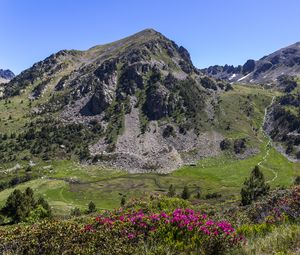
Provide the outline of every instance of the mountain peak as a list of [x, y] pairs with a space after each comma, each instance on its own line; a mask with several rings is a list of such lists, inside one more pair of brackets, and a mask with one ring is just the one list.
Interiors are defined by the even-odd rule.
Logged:
[[116, 41], [107, 44], [101, 45], [97, 45], [93, 47], [88, 50], [91, 54], [95, 55], [100, 53], [100, 54], [108, 50], [110, 51], [115, 50], [120, 51], [118, 50], [122, 48], [127, 50], [129, 46], [130, 47], [138, 47], [148, 42], [153, 41], [161, 40], [164, 41], [171, 41], [163, 35], [157, 31], [151, 28], [148, 28], [128, 36]]
[[159, 39], [167, 41], [172, 41], [166, 37], [161, 33], [151, 28], [147, 28], [134, 34], [124, 38], [124, 39], [119, 40], [121, 41], [125, 40], [125, 41], [129, 40], [138, 43], [145, 43], [145, 42]]
[[15, 75], [11, 70], [7, 69], [6, 70], [0, 69], [0, 83], [5, 83], [9, 81], [15, 77]]
[[156, 34], [162, 35], [161, 34], [161, 33], [152, 28], [147, 28], [143, 30], [142, 30], [136, 34], [153, 34], [151, 35]]

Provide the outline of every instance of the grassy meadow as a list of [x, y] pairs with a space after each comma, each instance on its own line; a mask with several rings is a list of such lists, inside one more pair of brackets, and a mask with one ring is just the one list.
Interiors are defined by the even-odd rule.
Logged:
[[[225, 156], [213, 158], [209, 158], [199, 161], [196, 166], [185, 166], [178, 170], [170, 174], [128, 174], [124, 172], [112, 169], [107, 169], [97, 166], [83, 166], [71, 161], [42, 162], [33, 167], [33, 171], [41, 171], [43, 176], [23, 184], [18, 185], [14, 188], [24, 189], [29, 186], [33, 188], [36, 193], [46, 198], [57, 214], [65, 215], [69, 213], [72, 208], [77, 207], [84, 209], [91, 200], [95, 202], [98, 208], [107, 209], [118, 207], [120, 203], [121, 195], [126, 195], [127, 198], [142, 197], [144, 193], [166, 192], [172, 183], [176, 188], [176, 192], [180, 193], [185, 185], [189, 186], [191, 191], [196, 191], [199, 186], [203, 197], [207, 194], [216, 192], [222, 195], [223, 198], [237, 200], [239, 199], [239, 192], [244, 180], [249, 174], [254, 165], [261, 161], [264, 155], [264, 150], [259, 154], [243, 160], [238, 160]], [[274, 149], [271, 149], [269, 155], [261, 165], [267, 181], [269, 181], [272, 188], [291, 185], [295, 176], [300, 174], [300, 164], [292, 163]], [[7, 197], [14, 189], [6, 189], [0, 193], [0, 206], [4, 203]], [[278, 175], [275, 180], [273, 171]]]
[[[32, 168], [33, 179], [28, 182], [0, 192], [0, 206], [4, 204], [7, 197], [14, 188], [24, 189], [29, 186], [33, 188], [37, 194], [46, 198], [57, 214], [67, 215], [73, 207], [84, 209], [90, 201], [94, 201], [98, 208], [109, 209], [119, 206], [122, 194], [127, 198], [142, 197], [144, 193], [166, 192], [172, 183], [175, 187], [178, 194], [186, 184], [192, 192], [200, 188], [203, 199], [207, 194], [216, 193], [223, 195], [221, 199], [239, 200], [239, 192], [245, 179], [255, 165], [262, 161], [261, 168], [265, 175], [266, 179], [273, 188], [281, 186], [289, 186], [296, 175], [300, 175], [300, 164], [290, 162], [273, 148], [267, 148], [268, 140], [260, 128], [263, 120], [265, 108], [270, 104], [273, 96], [279, 95], [279, 93], [256, 86], [245, 86], [235, 85], [234, 90], [219, 95], [219, 103], [215, 110], [218, 122], [214, 124], [224, 136], [233, 139], [247, 137], [249, 145], [260, 149], [259, 153], [241, 160], [229, 153], [225, 153], [220, 156], [201, 160], [194, 166], [184, 166], [169, 174], [157, 174], [153, 173], [143, 174], [131, 174], [115, 169], [111, 169], [97, 165], [83, 165], [71, 160], [55, 160], [45, 161], [34, 159], [35, 164]], [[12, 98], [10, 102], [0, 101], [0, 132], [7, 130], [18, 132], [29, 119], [29, 103], [26, 93], [21, 96]], [[25, 169], [28, 165], [28, 161], [21, 161], [2, 165], [0, 169], [0, 179], [4, 180], [25, 173]], [[229, 129], [222, 129], [225, 125], [230, 125]], [[18, 162], [19, 168], [13, 169]], [[8, 115], [12, 115], [11, 120]], [[264, 158], [268, 151], [268, 156]]]

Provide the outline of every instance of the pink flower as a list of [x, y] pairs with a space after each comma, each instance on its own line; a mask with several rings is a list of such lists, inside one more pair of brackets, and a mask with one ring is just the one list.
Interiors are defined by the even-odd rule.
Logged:
[[169, 216], [164, 212], [162, 212], [161, 215], [162, 218], [168, 218]]
[[211, 226], [215, 223], [211, 220], [208, 220], [205, 224], [205, 225], [210, 226]]
[[133, 233], [130, 233], [127, 235], [128, 239], [132, 239], [136, 237], [135, 236]]
[[85, 226], [83, 231], [86, 232], [94, 232], [95, 231], [92, 225], [87, 225]]

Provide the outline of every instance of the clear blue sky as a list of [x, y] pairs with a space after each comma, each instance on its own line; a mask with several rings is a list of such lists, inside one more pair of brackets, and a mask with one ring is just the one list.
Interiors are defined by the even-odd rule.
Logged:
[[204, 67], [215, 64], [242, 64], [249, 58], [257, 59], [280, 48], [300, 40], [300, 0], [294, 0], [154, 0], [15, 0], [0, 0], [0, 22], [1, 26], [0, 49], [0, 68], [8, 68], [17, 73], [29, 67], [34, 63], [61, 49], [86, 49], [95, 45], [113, 41], [147, 28], [154, 28], [190, 51], [194, 64], [198, 67]]

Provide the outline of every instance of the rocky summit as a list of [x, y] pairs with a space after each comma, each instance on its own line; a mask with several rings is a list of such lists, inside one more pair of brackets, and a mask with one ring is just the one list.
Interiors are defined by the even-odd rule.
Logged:
[[13, 72], [8, 69], [6, 70], [0, 69], [0, 83], [6, 83], [10, 81], [15, 76]]

